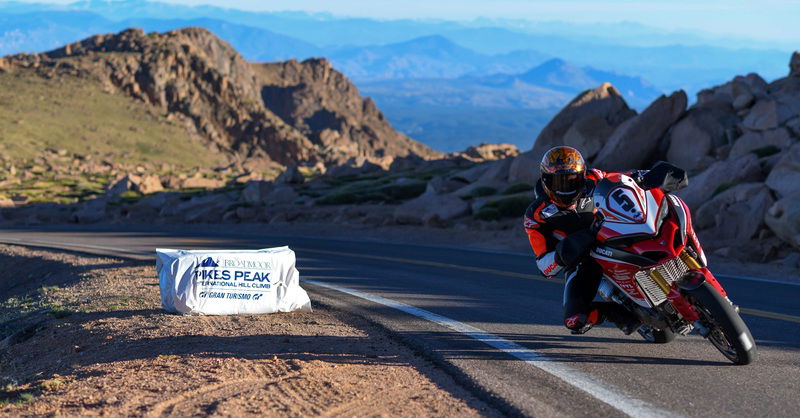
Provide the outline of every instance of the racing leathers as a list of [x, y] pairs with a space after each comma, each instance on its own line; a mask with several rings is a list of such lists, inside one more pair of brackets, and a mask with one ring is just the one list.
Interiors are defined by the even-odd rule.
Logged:
[[[595, 169], [588, 169], [586, 173], [586, 188], [574, 205], [568, 208], [559, 207], [548, 198], [539, 180], [535, 187], [534, 200], [525, 212], [524, 225], [539, 268], [546, 277], [553, 277], [564, 271], [566, 279], [563, 302], [565, 326], [575, 333], [582, 333], [606, 319], [615, 323], [627, 333], [632, 332], [639, 322], [623, 307], [613, 303], [592, 303], [603, 274], [600, 267], [591, 257], [586, 256], [594, 243], [596, 231], [592, 229], [596, 211], [592, 196], [594, 189], [598, 182], [606, 176], [605, 172]], [[658, 187], [666, 191], [673, 191], [685, 186], [687, 182], [685, 171], [668, 163], [659, 162], [650, 170], [642, 170], [625, 173], [633, 178], [642, 188], [649, 189]]]

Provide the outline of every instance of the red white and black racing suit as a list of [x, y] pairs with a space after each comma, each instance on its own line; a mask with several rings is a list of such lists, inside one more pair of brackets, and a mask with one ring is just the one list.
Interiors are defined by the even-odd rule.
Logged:
[[[605, 172], [595, 169], [588, 169], [586, 173], [586, 189], [573, 206], [565, 209], [557, 207], [543, 190], [541, 179], [535, 186], [534, 200], [525, 212], [524, 225], [539, 268], [546, 277], [553, 277], [564, 271], [566, 279], [563, 302], [565, 327], [581, 334], [606, 318], [616, 323], [624, 330], [638, 321], [624, 308], [614, 303], [592, 303], [603, 275], [600, 266], [591, 257], [585, 257], [594, 241], [594, 233], [591, 229], [596, 211], [592, 196], [594, 189], [598, 182], [606, 176]], [[667, 191], [677, 190], [687, 184], [686, 175], [684, 171], [668, 163], [660, 162], [650, 170], [633, 171], [625, 174], [630, 176], [644, 189], [659, 187]]]

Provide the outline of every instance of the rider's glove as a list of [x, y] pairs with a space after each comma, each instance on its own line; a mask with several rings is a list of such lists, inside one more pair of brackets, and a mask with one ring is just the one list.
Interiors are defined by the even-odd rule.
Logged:
[[683, 188], [688, 185], [688, 177], [686, 171], [668, 162], [660, 161], [654, 165], [652, 169], [641, 175], [641, 181], [638, 182], [643, 188], [648, 189], [658, 188], [665, 192], [672, 192]]
[[560, 241], [556, 246], [556, 250], [557, 262], [562, 265], [568, 268], [572, 268], [578, 264], [588, 252], [591, 248], [595, 241], [596, 233], [590, 229], [585, 229], [571, 234]]

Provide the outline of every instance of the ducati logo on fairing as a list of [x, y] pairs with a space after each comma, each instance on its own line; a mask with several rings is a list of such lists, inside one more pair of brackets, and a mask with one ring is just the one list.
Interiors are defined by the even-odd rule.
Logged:
[[595, 248], [595, 252], [598, 254], [609, 257], [612, 257], [613, 253], [612, 251], [600, 247], [596, 247], [598, 248]]

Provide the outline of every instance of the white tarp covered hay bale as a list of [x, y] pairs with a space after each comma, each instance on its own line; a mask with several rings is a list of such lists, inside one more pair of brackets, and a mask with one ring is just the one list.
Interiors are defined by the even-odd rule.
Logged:
[[219, 251], [197, 250], [156, 249], [157, 269], [159, 275], [162, 306], [165, 310], [176, 313], [217, 315], [286, 312], [298, 310], [311, 311], [311, 303], [306, 291], [299, 286], [299, 274], [295, 266], [295, 253], [286, 246], [268, 249], [254, 250], [223, 250]]

